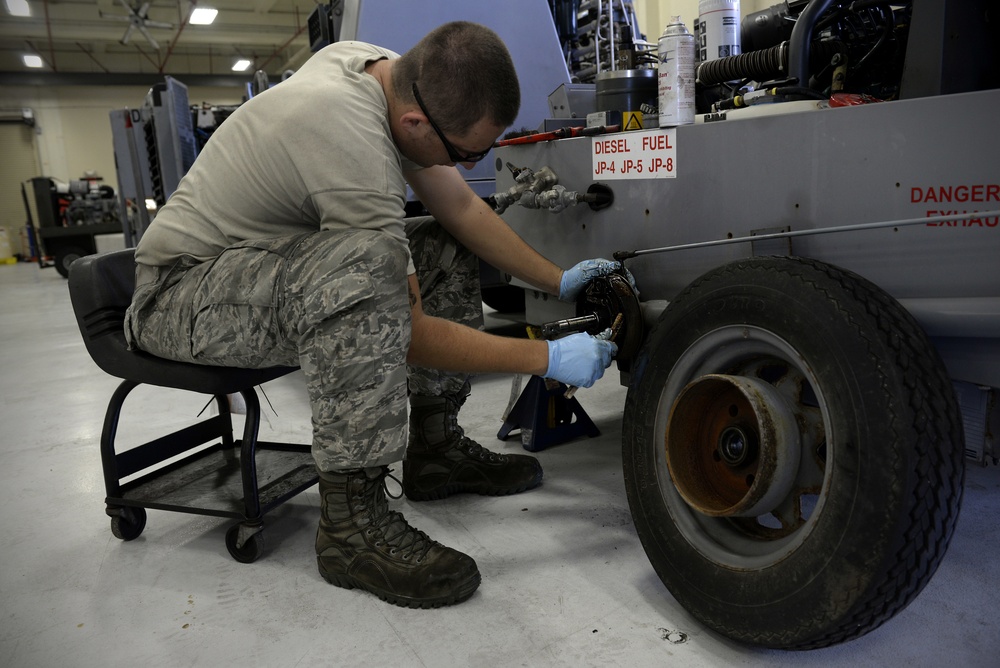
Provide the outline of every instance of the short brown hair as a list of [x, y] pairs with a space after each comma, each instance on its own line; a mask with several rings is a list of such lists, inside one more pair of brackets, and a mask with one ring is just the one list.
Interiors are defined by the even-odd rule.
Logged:
[[505, 127], [514, 124], [520, 105], [520, 92], [516, 71], [507, 48], [497, 34], [485, 26], [471, 22], [455, 21], [436, 28], [397, 60], [393, 69], [393, 92], [401, 100], [413, 102], [412, 83], [417, 82], [422, 99], [442, 131], [463, 133], [482, 118], [488, 118], [497, 125]]

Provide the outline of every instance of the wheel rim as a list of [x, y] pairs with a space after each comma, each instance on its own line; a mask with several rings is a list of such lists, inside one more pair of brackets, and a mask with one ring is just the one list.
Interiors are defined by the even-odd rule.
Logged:
[[[802, 544], [821, 516], [833, 458], [828, 409], [818, 382], [807, 361], [784, 339], [762, 328], [736, 325], [714, 330], [694, 342], [677, 360], [659, 397], [655, 422], [658, 477], [662, 498], [679, 531], [692, 546], [713, 562], [737, 568], [762, 568], [782, 560]], [[734, 446], [741, 436], [752, 450], [754, 437], [758, 438], [756, 454], [734, 448], [724, 454], [727, 445]], [[729, 411], [735, 400], [740, 407], [736, 414], [753, 418], [741, 421], [732, 415], [719, 415], [720, 411]], [[767, 431], [768, 423], [781, 423], [777, 430]], [[746, 481], [747, 472], [753, 472], [753, 480]]]
[[711, 374], [694, 380], [685, 387], [672, 405], [666, 438], [667, 465], [678, 492], [692, 508], [703, 514], [715, 517], [756, 517], [773, 513], [791, 491], [799, 469], [800, 447], [799, 429], [793, 410], [777, 388], [762, 380], [748, 377]]

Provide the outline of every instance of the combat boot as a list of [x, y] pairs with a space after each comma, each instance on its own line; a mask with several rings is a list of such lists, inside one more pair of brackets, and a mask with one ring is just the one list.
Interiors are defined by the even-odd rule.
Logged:
[[431, 608], [458, 603], [470, 597], [480, 583], [481, 577], [475, 562], [471, 557], [433, 541], [424, 533], [410, 526], [399, 512], [389, 511], [384, 484], [388, 471], [385, 466], [351, 471], [320, 473], [321, 516], [316, 541], [317, 560], [320, 573], [331, 584], [348, 589], [361, 588], [392, 604], [413, 608]]
[[469, 492], [487, 495], [507, 495], [533, 488], [540, 484], [543, 474], [541, 466], [535, 458], [525, 455], [498, 454], [490, 451], [466, 436], [457, 421], [458, 412], [468, 395], [468, 384], [459, 394], [436, 397], [410, 395], [409, 441], [403, 465], [403, 489], [408, 499], [415, 501], [441, 499], [458, 492]]

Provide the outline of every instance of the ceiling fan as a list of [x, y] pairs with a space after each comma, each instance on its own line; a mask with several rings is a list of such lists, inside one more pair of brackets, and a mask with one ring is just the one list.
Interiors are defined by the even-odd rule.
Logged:
[[148, 41], [154, 49], [159, 49], [158, 42], [148, 33], [147, 28], [172, 29], [174, 24], [151, 20], [147, 16], [150, 2], [144, 2], [140, 5], [133, 6], [128, 4], [125, 0], [118, 1], [129, 12], [127, 16], [116, 14], [107, 14], [102, 11], [100, 17], [129, 22], [129, 26], [120, 40], [121, 44], [125, 45], [129, 43], [133, 30], [138, 30]]

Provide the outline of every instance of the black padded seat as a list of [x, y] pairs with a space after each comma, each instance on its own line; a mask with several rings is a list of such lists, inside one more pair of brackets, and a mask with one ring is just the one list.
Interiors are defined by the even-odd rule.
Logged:
[[108, 374], [125, 380], [210, 394], [233, 394], [293, 372], [295, 367], [277, 367], [262, 369], [241, 369], [193, 364], [168, 360], [139, 351], [128, 351], [123, 328], [124, 313], [131, 302], [135, 284], [134, 248], [81, 257], [71, 265], [69, 285], [71, 299], [78, 323], [89, 353], [97, 365]]
[[[69, 288], [74, 312], [89, 355], [104, 372], [123, 380], [111, 397], [104, 421], [100, 447], [106, 492], [106, 509], [114, 536], [127, 541], [139, 536], [146, 524], [146, 508], [237, 518], [242, 520], [229, 528], [225, 541], [231, 555], [240, 562], [254, 562], [264, 552], [262, 515], [318, 482], [310, 445], [258, 442], [260, 404], [254, 387], [293, 372], [295, 367], [240, 369], [178, 362], [127, 349], [123, 327], [124, 314], [131, 301], [135, 283], [134, 249], [84, 256], [70, 265]], [[219, 414], [142, 444], [118, 451], [115, 442], [119, 420], [128, 394], [142, 384], [214, 395]], [[234, 439], [229, 394], [241, 394], [247, 411], [242, 439]]]

